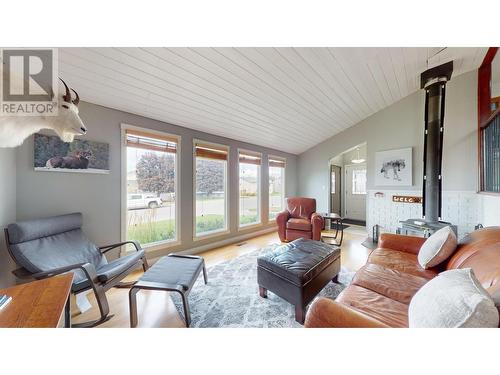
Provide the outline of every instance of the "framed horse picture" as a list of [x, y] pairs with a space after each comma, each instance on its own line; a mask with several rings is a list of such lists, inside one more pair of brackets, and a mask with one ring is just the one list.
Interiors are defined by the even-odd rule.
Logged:
[[376, 152], [375, 157], [375, 186], [412, 186], [412, 148], [407, 148], [383, 151]]

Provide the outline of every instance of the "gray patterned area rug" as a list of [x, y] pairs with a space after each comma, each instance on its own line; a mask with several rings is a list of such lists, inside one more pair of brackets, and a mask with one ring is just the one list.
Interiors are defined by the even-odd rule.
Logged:
[[[250, 327], [260, 328], [283, 327], [302, 327], [295, 319], [294, 307], [286, 301], [271, 292], [268, 292], [268, 299], [259, 297], [257, 279], [257, 257], [273, 250], [278, 244], [248, 253], [208, 268], [208, 284], [204, 285], [202, 274], [198, 279], [189, 296], [189, 303], [191, 311], [191, 327], [208, 328], [229, 327], [233, 328]], [[339, 284], [330, 282], [318, 295], [334, 299], [351, 281], [354, 273], [342, 269], [339, 275]], [[170, 293], [178, 312], [183, 316], [182, 303], [177, 293]]]

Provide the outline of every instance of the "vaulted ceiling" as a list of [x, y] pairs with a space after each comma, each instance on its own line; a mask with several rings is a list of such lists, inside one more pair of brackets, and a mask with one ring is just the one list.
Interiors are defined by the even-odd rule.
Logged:
[[420, 73], [428, 68], [451, 60], [455, 61], [454, 76], [476, 69], [482, 61], [488, 48], [434, 48], [59, 48], [59, 75], [78, 91], [82, 100], [178, 125], [296, 154], [304, 151], [418, 90]]

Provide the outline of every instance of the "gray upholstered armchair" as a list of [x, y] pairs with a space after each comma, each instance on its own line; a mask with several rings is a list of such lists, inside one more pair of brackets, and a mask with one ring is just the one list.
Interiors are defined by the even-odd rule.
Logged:
[[[128, 241], [102, 247], [98, 247], [89, 241], [81, 230], [82, 222], [81, 212], [65, 215], [35, 220], [24, 221], [11, 224], [5, 229], [5, 236], [9, 253], [15, 262], [20, 268], [12, 271], [17, 277], [41, 279], [58, 274], [69, 272], [74, 272], [72, 293], [77, 294], [92, 289], [95, 294], [101, 316], [100, 319], [72, 326], [87, 327], [93, 327], [110, 319], [109, 308], [105, 292], [115, 286], [128, 286], [120, 281], [133, 270], [141, 265], [145, 271], [148, 267], [144, 251], [137, 242]], [[109, 262], [104, 255], [108, 251], [129, 243], [134, 245], [136, 252]]]

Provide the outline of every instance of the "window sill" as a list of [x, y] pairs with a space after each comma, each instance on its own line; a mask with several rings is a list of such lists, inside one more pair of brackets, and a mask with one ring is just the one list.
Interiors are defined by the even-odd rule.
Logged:
[[230, 231], [227, 229], [223, 229], [221, 230], [206, 232], [206, 234], [200, 234], [193, 237], [193, 242], [201, 241], [207, 239], [209, 239], [222, 236], [225, 235], [230, 234]]
[[258, 228], [263, 226], [263, 223], [259, 222], [260, 223], [253, 223], [242, 225], [241, 224], [238, 228], [238, 232], [239, 232], [251, 229]]
[[[171, 240], [167, 241], [163, 241], [144, 245], [140, 244], [142, 248], [146, 253], [158, 251], [159, 250], [168, 249], [172, 247], [180, 246], [181, 245], [181, 241], [177, 240]], [[120, 253], [123, 255], [127, 255], [131, 254], [135, 252], [135, 249], [127, 251]]]

